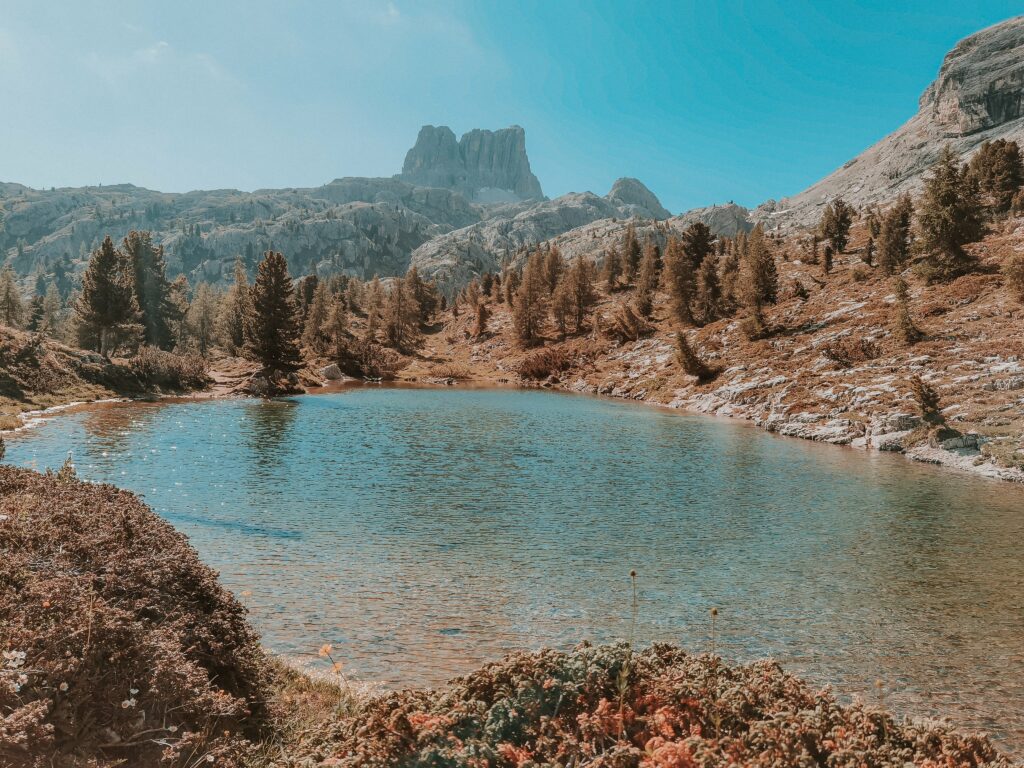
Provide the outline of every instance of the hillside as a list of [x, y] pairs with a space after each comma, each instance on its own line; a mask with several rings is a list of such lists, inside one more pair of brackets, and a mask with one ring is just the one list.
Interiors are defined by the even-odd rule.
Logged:
[[[779, 434], [881, 451], [906, 451], [911, 458], [1024, 482], [1024, 307], [1005, 285], [997, 269], [1009, 256], [1024, 251], [1024, 219], [1017, 218], [970, 247], [981, 259], [981, 270], [947, 284], [927, 285], [908, 272], [911, 315], [926, 337], [910, 347], [894, 337], [892, 280], [860, 259], [867, 234], [856, 226], [853, 241], [826, 278], [820, 264], [804, 264], [797, 238], [773, 243], [782, 291], [779, 303], [766, 310], [766, 323], [776, 330], [767, 338], [749, 341], [741, 329], [742, 314], [685, 331], [706, 362], [722, 373], [705, 384], [685, 373], [676, 358], [674, 334], [680, 326], [671, 316], [667, 294], [656, 293], [651, 327], [637, 340], [616, 341], [607, 332], [620, 308], [635, 300], [635, 289], [601, 292], [587, 333], [561, 340], [549, 324], [542, 350], [552, 350], [565, 367], [537, 380], [520, 377], [522, 361], [539, 353], [537, 348], [523, 349], [514, 337], [508, 305], [493, 300], [487, 305], [493, 314], [482, 338], [472, 337], [474, 319], [466, 313], [426, 335], [421, 350], [398, 375], [404, 380], [438, 382], [450, 377], [492, 383], [541, 385], [573, 392], [603, 394], [658, 405], [744, 419]], [[938, 389], [948, 424], [962, 434], [937, 445], [929, 444], [907, 380], [915, 373]], [[575, 247], [575, 235], [570, 233], [552, 241], [570, 253]], [[794, 280], [809, 292], [805, 300], [793, 294]], [[606, 244], [622, 236], [613, 229], [600, 242]]]

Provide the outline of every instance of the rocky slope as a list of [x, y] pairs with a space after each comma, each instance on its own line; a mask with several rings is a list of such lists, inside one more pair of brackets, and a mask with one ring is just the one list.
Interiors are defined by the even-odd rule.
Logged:
[[[684, 372], [676, 359], [674, 334], [680, 328], [670, 313], [668, 295], [657, 294], [652, 326], [635, 341], [616, 341], [606, 333], [622, 306], [634, 300], [631, 289], [601, 295], [589, 333], [561, 340], [550, 328], [544, 343], [569, 363], [546, 384], [575, 392], [604, 394], [670, 407], [744, 419], [778, 434], [878, 451], [906, 452], [910, 458], [1024, 483], [1024, 310], [1000, 276], [999, 267], [1012, 255], [1024, 252], [1024, 217], [1005, 222], [972, 249], [982, 261], [982, 270], [947, 284], [928, 286], [907, 272], [911, 288], [910, 312], [926, 338], [910, 347], [894, 337], [892, 282], [878, 267], [868, 267], [858, 258], [868, 235], [861, 224], [856, 227], [849, 252], [838, 258], [827, 279], [820, 265], [804, 264], [797, 238], [773, 241], [783, 294], [778, 304], [767, 309], [766, 321], [777, 330], [767, 339], [749, 340], [741, 330], [742, 314], [687, 331], [702, 356], [722, 373], [705, 384]], [[427, 337], [422, 352], [400, 375], [415, 380], [442, 380], [453, 371], [482, 382], [518, 383], [520, 364], [536, 350], [523, 350], [515, 339], [507, 304], [492, 302], [488, 332], [480, 339], [472, 336], [473, 318], [464, 313]], [[907, 380], [916, 373], [938, 390], [947, 422], [961, 434], [936, 445], [929, 445]], [[552, 239], [567, 254], [589, 254], [621, 240], [627, 223], [603, 220]], [[638, 227], [639, 235], [661, 238], [682, 224], [676, 219]], [[793, 293], [794, 280], [809, 292], [805, 300]]]
[[773, 226], [787, 227], [814, 224], [820, 217], [822, 208], [829, 199], [840, 195], [856, 206], [891, 200], [902, 192], [919, 192], [926, 172], [947, 142], [961, 155], [968, 156], [985, 141], [1000, 138], [1024, 141], [1024, 16], [1019, 16], [978, 32], [959, 42], [946, 56], [936, 79], [921, 95], [917, 113], [899, 129], [800, 194], [776, 202], [770, 201], [756, 210], [755, 217]]

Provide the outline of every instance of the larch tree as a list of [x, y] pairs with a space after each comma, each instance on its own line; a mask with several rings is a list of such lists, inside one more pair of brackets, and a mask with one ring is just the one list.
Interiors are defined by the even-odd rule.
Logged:
[[331, 302], [326, 322], [322, 329], [330, 344], [335, 359], [340, 360], [345, 357], [348, 346], [348, 331], [349, 319], [345, 300], [338, 296]]
[[717, 319], [722, 315], [723, 309], [722, 291], [718, 273], [718, 258], [713, 254], [709, 254], [703, 260], [697, 272], [694, 306], [696, 316], [700, 323], [705, 325]]
[[255, 280], [251, 290], [252, 306], [252, 316], [247, 326], [246, 351], [251, 358], [258, 361], [266, 370], [277, 371], [297, 370], [302, 364], [299, 342], [300, 335], [298, 314], [292, 284], [285, 257], [279, 252], [267, 251], [258, 266]]
[[694, 268], [691, 255], [687, 253], [681, 240], [675, 237], [671, 237], [666, 248], [664, 259], [664, 281], [671, 300], [672, 311], [675, 319], [684, 324], [693, 324], [693, 317], [690, 304], [693, 296], [694, 286]]
[[611, 293], [619, 287], [619, 281], [623, 273], [621, 258], [618, 250], [614, 245], [606, 250], [604, 258], [603, 271], [603, 277], [607, 292]]
[[571, 317], [574, 332], [579, 333], [584, 328], [587, 314], [590, 309], [596, 302], [597, 298], [594, 288], [595, 271], [592, 263], [579, 254], [573, 261], [565, 276], [566, 290], [570, 297]]
[[419, 332], [421, 309], [416, 297], [414, 288], [406, 279], [394, 280], [389, 290], [385, 302], [383, 316], [383, 325], [386, 339], [390, 345], [397, 349], [404, 350], [411, 350], [419, 340]]
[[546, 283], [543, 252], [537, 251], [530, 255], [524, 268], [521, 282], [516, 292], [512, 306], [513, 325], [517, 338], [521, 344], [528, 345], [534, 343], [540, 334], [547, 309], [548, 292]]
[[192, 300], [185, 315], [185, 325], [188, 337], [194, 344], [200, 355], [206, 356], [216, 340], [219, 297], [216, 290], [206, 282], [200, 282], [196, 287]]
[[564, 262], [560, 251], [556, 245], [553, 245], [548, 248], [545, 258], [545, 280], [549, 294], [553, 293], [564, 270]]
[[623, 274], [627, 283], [633, 282], [639, 268], [642, 255], [642, 249], [637, 236], [635, 225], [631, 222], [627, 227], [624, 238], [622, 250]]
[[134, 342], [141, 333], [141, 313], [135, 295], [133, 269], [128, 257], [114, 246], [112, 239], [108, 235], [97, 250], [92, 253], [87, 269], [83, 276], [81, 293], [75, 305], [75, 310], [78, 321], [79, 343], [84, 347], [91, 347], [107, 357], [122, 344]]
[[63, 307], [61, 296], [55, 281], [51, 281], [47, 286], [43, 301], [43, 316], [42, 320], [41, 331], [46, 334], [52, 336], [56, 335], [60, 324]]
[[654, 240], [648, 240], [645, 245], [639, 267], [636, 281], [637, 295], [637, 306], [643, 317], [650, 317], [652, 309], [654, 293], [657, 289], [660, 279], [661, 263], [660, 250]]
[[240, 256], [236, 257], [234, 263], [234, 281], [223, 298], [220, 318], [221, 334], [226, 347], [233, 353], [239, 353], [244, 347], [246, 335], [246, 326], [252, 315], [252, 300], [245, 266]]
[[323, 354], [329, 340], [325, 329], [328, 321], [332, 297], [326, 281], [319, 281], [314, 291], [313, 297], [305, 316], [302, 337], [302, 344], [309, 350], [315, 354]]
[[931, 175], [926, 179], [924, 191], [919, 203], [918, 220], [918, 236], [925, 259], [922, 265], [922, 273], [929, 282], [949, 280], [973, 270], [977, 259], [964, 249], [964, 245], [979, 240], [984, 230], [982, 211], [977, 182], [966, 167], [961, 167], [957, 156], [950, 146], [946, 145], [932, 169]]

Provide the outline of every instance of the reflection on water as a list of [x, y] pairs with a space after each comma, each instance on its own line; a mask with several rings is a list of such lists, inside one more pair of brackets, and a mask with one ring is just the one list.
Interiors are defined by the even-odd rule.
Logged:
[[629, 568], [640, 571], [639, 639], [677, 641], [694, 650], [708, 649], [708, 609], [719, 607], [717, 648], [729, 658], [770, 656], [847, 696], [875, 697], [874, 680], [885, 680], [887, 703], [914, 714], [950, 714], [959, 724], [994, 731], [1004, 745], [1024, 750], [1024, 510], [1024, 488], [919, 467], [904, 460], [778, 438], [738, 425], [597, 400], [535, 392], [362, 389], [269, 402], [239, 401], [115, 405], [62, 416], [9, 445], [9, 461], [57, 467], [71, 449], [81, 475], [133, 488], [184, 533], [233, 590], [243, 592], [268, 646], [280, 652], [309, 653], [326, 641], [335, 644], [355, 675], [397, 685], [434, 685], [513, 649], [619, 638], [629, 633]]

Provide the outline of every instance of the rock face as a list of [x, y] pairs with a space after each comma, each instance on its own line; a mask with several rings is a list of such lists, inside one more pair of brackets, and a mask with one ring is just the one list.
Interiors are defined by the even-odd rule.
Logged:
[[398, 178], [419, 186], [444, 188], [458, 191], [473, 202], [488, 203], [500, 203], [543, 198], [540, 183], [531, 171], [525, 144], [525, 132], [519, 125], [495, 131], [475, 129], [467, 133], [457, 142], [451, 129], [446, 126], [427, 126], [421, 128], [415, 146], [407, 153], [402, 172]]
[[622, 209], [632, 210], [637, 215], [647, 218], [666, 219], [670, 217], [671, 213], [661, 205], [659, 200], [646, 186], [636, 179], [627, 177], [618, 179], [606, 197], [608, 201]]
[[770, 226], [801, 226], [817, 222], [824, 204], [839, 194], [855, 205], [889, 201], [904, 192], [918, 193], [929, 168], [947, 142], [961, 155], [968, 156], [985, 141], [1000, 138], [1024, 141], [1024, 15], [978, 32], [962, 40], [947, 54], [936, 79], [921, 95], [917, 113], [899, 129], [800, 194], [777, 202], [771, 200], [754, 211], [754, 217]]

